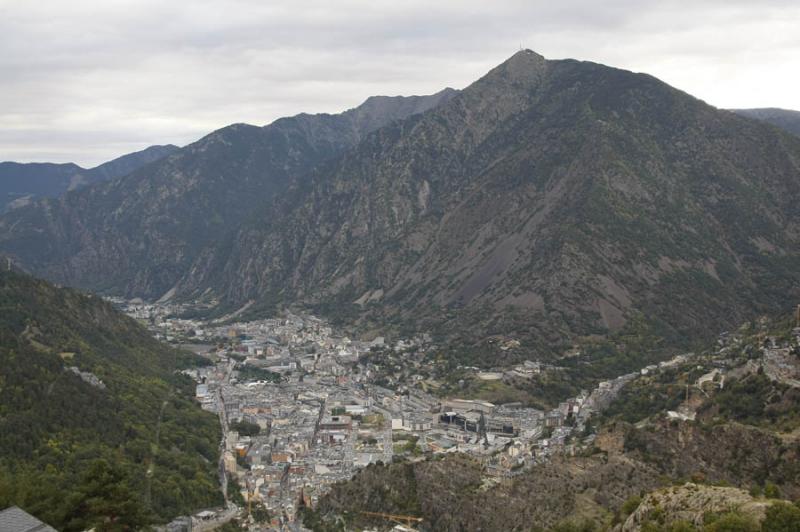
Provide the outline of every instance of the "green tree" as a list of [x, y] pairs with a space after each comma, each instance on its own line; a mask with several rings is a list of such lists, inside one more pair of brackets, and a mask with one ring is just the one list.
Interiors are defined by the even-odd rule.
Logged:
[[765, 532], [795, 532], [800, 530], [800, 508], [788, 503], [778, 502], [766, 509], [766, 517], [762, 524], [762, 530]]
[[227, 491], [229, 499], [236, 504], [242, 507], [246, 506], [246, 502], [241, 492], [241, 488], [239, 484], [233, 477], [229, 476], [228, 478]]
[[561, 521], [552, 528], [552, 532], [594, 532], [599, 529], [595, 523], [588, 519], [582, 520], [571, 520]]
[[241, 436], [253, 436], [258, 435], [260, 431], [260, 427], [258, 424], [252, 423], [245, 421], [235, 421], [230, 424], [230, 430], [235, 431]]
[[252, 506], [251, 514], [254, 520], [258, 523], [267, 523], [270, 519], [270, 513], [263, 504], [259, 503]]
[[666, 528], [666, 532], [693, 532], [697, 530], [696, 527], [687, 521], [680, 520], [670, 523]]
[[140, 529], [150, 522], [143, 509], [142, 502], [125, 483], [123, 475], [106, 460], [99, 459], [92, 462], [88, 470], [82, 475], [78, 491], [70, 495], [67, 500], [72, 507], [67, 516], [67, 528], [95, 528], [99, 530], [133, 530]]
[[238, 521], [234, 519], [234, 520], [228, 522], [222, 525], [215, 529], [218, 532], [240, 532], [246, 530], [246, 529], [242, 527]]

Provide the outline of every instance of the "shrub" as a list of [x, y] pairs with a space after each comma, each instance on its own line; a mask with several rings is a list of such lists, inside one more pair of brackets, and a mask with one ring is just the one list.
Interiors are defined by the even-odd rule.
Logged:
[[764, 496], [771, 499], [777, 499], [781, 498], [781, 492], [779, 488], [775, 483], [767, 482], [764, 488]]
[[759, 532], [761, 529], [758, 523], [751, 518], [734, 512], [730, 512], [722, 515], [714, 519], [704, 527], [704, 532]]
[[621, 512], [625, 517], [631, 514], [637, 509], [641, 502], [641, 497], [637, 496], [631, 496], [624, 502], [621, 508]]

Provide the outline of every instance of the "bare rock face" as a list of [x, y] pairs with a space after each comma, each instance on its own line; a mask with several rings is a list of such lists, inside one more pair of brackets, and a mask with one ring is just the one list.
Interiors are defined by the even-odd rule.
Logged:
[[645, 523], [658, 519], [666, 523], [681, 521], [702, 527], [705, 513], [723, 513], [736, 511], [758, 522], [763, 520], [769, 503], [765, 501], [757, 501], [746, 492], [737, 488], [702, 485], [688, 483], [684, 485], [661, 489], [646, 495], [636, 510], [631, 514], [620, 528], [621, 532], [638, 532]]

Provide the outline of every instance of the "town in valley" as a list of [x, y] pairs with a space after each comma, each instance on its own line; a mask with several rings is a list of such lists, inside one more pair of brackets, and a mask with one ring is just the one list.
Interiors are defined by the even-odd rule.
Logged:
[[[609, 405], [624, 385], [641, 374], [687, 362], [687, 354], [603, 382], [547, 411], [517, 403], [495, 404], [472, 397], [444, 397], [425, 391], [424, 369], [418, 362], [388, 373], [395, 376], [387, 386], [387, 370], [374, 355], [388, 353], [416, 361], [437, 348], [427, 335], [388, 343], [382, 337], [363, 342], [343, 335], [315, 316], [287, 313], [281, 318], [239, 322], [229, 320], [221, 322], [176, 318], [185, 307], [113, 300], [130, 316], [142, 321], [160, 340], [181, 345], [207, 358], [212, 364], [185, 370], [196, 382], [196, 400], [207, 410], [218, 414], [223, 430], [219, 476], [229, 506], [219, 509], [208, 509], [192, 517], [196, 529], [218, 525], [225, 520], [252, 514], [254, 508], [265, 510], [271, 526], [288, 526], [299, 521], [300, 507], [312, 507], [333, 483], [349, 480], [359, 468], [399, 460], [420, 460], [443, 453], [467, 453], [484, 463], [486, 485], [513, 476], [557, 453], [573, 454], [591, 443], [595, 436], [588, 423], [591, 416]], [[480, 380], [521, 378], [556, 369], [534, 361], [526, 361], [511, 368], [475, 372]]]

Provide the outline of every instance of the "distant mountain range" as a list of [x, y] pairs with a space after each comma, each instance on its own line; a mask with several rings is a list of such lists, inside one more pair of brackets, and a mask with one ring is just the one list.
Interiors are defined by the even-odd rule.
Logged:
[[796, 135], [800, 135], [800, 111], [788, 110], [776, 108], [757, 108], [755, 109], [734, 109], [733, 112], [751, 118], [763, 121], [785, 130]]
[[283, 306], [303, 306], [344, 322], [380, 331], [434, 331], [480, 348], [484, 339], [503, 334], [521, 339], [527, 353], [543, 356], [558, 352], [576, 337], [618, 331], [635, 333], [642, 327], [680, 346], [758, 314], [786, 309], [800, 299], [800, 139], [761, 122], [712, 107], [650, 76], [574, 60], [549, 61], [528, 50], [520, 52], [465, 89], [412, 98], [374, 98], [341, 115], [299, 115], [262, 127], [237, 124], [215, 132], [169, 157], [116, 180], [97, 184], [15, 210], [0, 218], [0, 251], [31, 272], [57, 282], [103, 292], [155, 299], [201, 298], [218, 302], [218, 313], [247, 306], [252, 315]]
[[170, 145], [148, 147], [143, 150], [125, 155], [90, 169], [85, 169], [73, 163], [30, 163], [0, 162], [0, 212], [25, 205], [36, 199], [46, 197], [56, 197], [70, 190], [74, 190], [80, 187], [123, 176], [145, 165], [161, 159], [179, 150], [178, 146]]
[[[302, 115], [281, 119], [265, 127], [237, 124], [216, 131], [156, 164], [141, 169], [122, 179], [75, 191], [54, 200], [46, 200], [9, 214], [5, 228], [1, 228], [10, 252], [27, 268], [48, 278], [67, 284], [152, 298], [161, 297], [170, 290], [193, 265], [218, 245], [229, 246], [231, 234], [264, 203], [286, 193], [292, 183], [303, 183], [306, 175], [316, 166], [337, 157], [357, 144], [366, 134], [391, 122], [428, 109], [451, 98], [456, 92], [449, 88], [435, 95], [423, 97], [372, 97], [358, 107], [338, 115]], [[43, 209], [53, 213], [37, 221]]]

